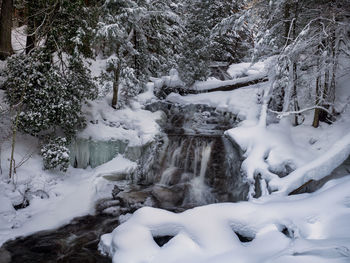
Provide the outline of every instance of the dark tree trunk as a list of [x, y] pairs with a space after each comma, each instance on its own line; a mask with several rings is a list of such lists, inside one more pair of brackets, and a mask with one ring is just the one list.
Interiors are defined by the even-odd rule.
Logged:
[[35, 46], [35, 34], [34, 36], [35, 28], [35, 17], [34, 12], [35, 14], [35, 9], [33, 5], [34, 4], [33, 1], [29, 1], [27, 5], [27, 15], [26, 13], [27, 19], [27, 28], [26, 47], [26, 54], [30, 54], [29, 53]]
[[13, 1], [11, 0], [2, 0], [1, 3], [0, 24], [0, 59], [3, 60], [13, 53], [11, 42], [12, 19], [13, 7]]
[[119, 65], [112, 71], [114, 71], [114, 75], [113, 90], [112, 107], [116, 109], [117, 107], [118, 100], [119, 82], [120, 71], [120, 67]]
[[[314, 112], [314, 117], [312, 126], [315, 128], [317, 128], [319, 125], [320, 109], [318, 108], [316, 108]], [[320, 101], [319, 95], [320, 91], [319, 87], [320, 83], [320, 77], [317, 77], [316, 82], [316, 105], [318, 105]]]
[[[300, 109], [298, 101], [297, 92], [297, 83], [298, 79], [297, 72], [297, 65], [295, 61], [293, 64], [293, 84], [292, 97], [294, 109], [294, 111], [299, 111]], [[295, 126], [299, 125], [298, 116], [298, 114], [295, 114], [294, 117], [294, 126]]]
[[27, 33], [28, 34], [26, 38], [26, 54], [29, 54], [31, 50], [35, 47], [35, 34], [34, 36], [35, 28], [35, 22], [33, 18], [33, 17], [28, 16]]

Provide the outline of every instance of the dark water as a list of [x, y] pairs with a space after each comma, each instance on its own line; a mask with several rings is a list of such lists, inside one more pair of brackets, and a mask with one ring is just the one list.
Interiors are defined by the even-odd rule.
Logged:
[[[141, 168], [137, 181], [130, 182], [128, 186], [124, 188], [115, 187], [110, 199], [102, 200], [96, 205], [97, 215], [78, 218], [74, 219], [70, 224], [54, 230], [40, 232], [27, 237], [21, 238], [5, 243], [0, 252], [0, 263], [11, 262], [15, 263], [68, 262], [111, 262], [111, 260], [99, 254], [97, 247], [101, 235], [110, 232], [119, 224], [118, 219], [120, 215], [131, 213], [145, 205], [149, 205], [177, 212], [199, 205], [217, 202], [238, 201], [247, 199], [248, 185], [241, 176], [239, 171], [241, 160], [239, 151], [223, 134], [225, 130], [234, 126], [238, 122], [233, 114], [218, 112], [214, 109], [201, 105], [177, 106], [166, 103], [158, 103], [153, 105], [149, 105], [148, 109], [155, 111], [161, 109], [167, 116], [167, 121], [162, 126], [164, 133], [159, 139], [159, 143], [144, 154], [139, 162]], [[12, 260], [6, 260], [6, 256], [10, 255]]]
[[[3, 262], [22, 263], [52, 263], [57, 262], [66, 263], [81, 263], [112, 262], [110, 259], [99, 254], [97, 247], [100, 236], [105, 233], [110, 232], [118, 225], [118, 221], [115, 216], [105, 215], [99, 215], [95, 216], [87, 216], [74, 219], [70, 224], [55, 230], [43, 231], [27, 237], [18, 238], [14, 241], [10, 241], [4, 244], [2, 254], [0, 253], [0, 258], [2, 257]], [[11, 253], [11, 261], [5, 261], [5, 254]]]

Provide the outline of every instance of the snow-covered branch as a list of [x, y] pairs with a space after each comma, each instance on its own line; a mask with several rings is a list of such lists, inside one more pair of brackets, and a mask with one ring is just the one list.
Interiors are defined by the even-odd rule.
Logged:
[[296, 111], [291, 111], [283, 112], [275, 111], [270, 109], [268, 110], [269, 112], [277, 114], [277, 117], [280, 119], [288, 116], [294, 114], [299, 114], [312, 110], [316, 109], [320, 109], [326, 111], [327, 113], [332, 114], [327, 108], [320, 106], [313, 106], [311, 107], [306, 108]]

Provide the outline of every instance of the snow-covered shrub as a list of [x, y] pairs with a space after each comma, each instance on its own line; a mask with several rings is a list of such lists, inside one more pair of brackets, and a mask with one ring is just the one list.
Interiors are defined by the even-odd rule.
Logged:
[[58, 169], [65, 172], [68, 169], [69, 165], [69, 150], [67, 147], [67, 142], [66, 138], [59, 137], [57, 138], [52, 140], [41, 149], [41, 153], [43, 158], [44, 169]]
[[122, 80], [120, 84], [120, 90], [119, 92], [120, 98], [118, 102], [118, 107], [123, 107], [129, 103], [131, 99], [132, 98], [136, 97], [142, 91], [143, 87], [142, 83], [138, 80], [135, 74], [135, 70], [134, 69], [129, 67], [126, 67], [121, 70], [121, 74]]
[[81, 109], [84, 102], [88, 99], [94, 99], [97, 94], [97, 90], [88, 70], [83, 64], [82, 60], [77, 56], [70, 56], [64, 61], [60, 61], [54, 63], [50, 53], [42, 49], [34, 51], [29, 55], [18, 55], [11, 57], [8, 61], [7, 71], [8, 77], [6, 84], [6, 97], [9, 104], [19, 110], [19, 127], [22, 131], [36, 136], [48, 134], [65, 134], [65, 136], [70, 137], [75, 133], [78, 128], [84, 127], [85, 121]]

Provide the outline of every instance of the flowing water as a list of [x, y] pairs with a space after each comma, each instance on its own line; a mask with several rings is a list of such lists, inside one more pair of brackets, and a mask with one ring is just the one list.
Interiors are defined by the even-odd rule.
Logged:
[[[206, 106], [200, 105], [176, 106], [171, 104], [159, 102], [148, 106], [149, 111], [162, 110], [168, 118], [162, 123], [163, 133], [156, 142], [145, 150], [138, 161], [140, 168], [132, 180], [115, 187], [110, 199], [100, 201], [97, 205], [97, 212], [95, 216], [88, 216], [73, 220], [70, 224], [59, 229], [38, 233], [31, 236], [14, 240], [6, 243], [0, 251], [0, 255], [11, 255], [12, 260], [6, 262], [110, 262], [110, 260], [100, 255], [97, 250], [97, 245], [100, 235], [110, 231], [117, 226], [119, 216], [133, 212], [140, 207], [147, 205], [163, 208], [176, 212], [180, 212], [191, 207], [217, 202], [233, 202], [247, 199], [248, 186], [240, 172], [241, 156], [238, 149], [223, 135], [224, 131], [236, 125], [237, 121], [234, 115], [220, 112]], [[93, 149], [91, 145], [82, 145], [82, 149], [89, 148], [89, 156], [85, 158], [75, 157], [75, 160], [85, 160], [80, 163], [99, 163], [102, 159], [94, 160], [95, 150], [101, 148], [96, 141]], [[107, 149], [108, 155], [105, 159], [111, 159], [113, 153]]]

